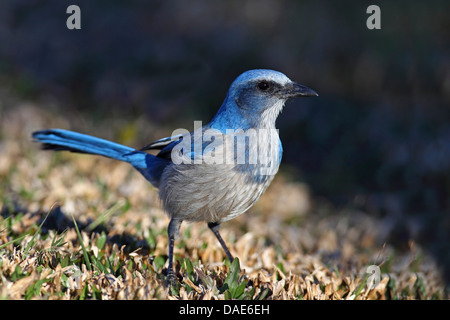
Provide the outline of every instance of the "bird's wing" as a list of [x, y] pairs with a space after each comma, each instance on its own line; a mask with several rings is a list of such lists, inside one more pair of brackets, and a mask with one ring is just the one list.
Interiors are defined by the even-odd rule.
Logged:
[[172, 143], [172, 142], [179, 141], [183, 135], [181, 134], [173, 136], [163, 138], [153, 142], [147, 145], [140, 149], [139, 150], [139, 151], [152, 150], [161, 150]]
[[[210, 142], [203, 142], [202, 136], [202, 132], [210, 127], [203, 126], [205, 127], [200, 128], [200, 133], [198, 137], [194, 132], [188, 132], [176, 135], [163, 138], [153, 142], [138, 150], [140, 151], [151, 150], [161, 150], [157, 155], [157, 157], [164, 158], [171, 158], [173, 148], [185, 139], [188, 144], [183, 145], [183, 154], [193, 159], [199, 156], [202, 157], [202, 152], [204, 148]], [[200, 153], [199, 152], [195, 153], [191, 146], [194, 146], [194, 139], [200, 139], [199, 141], [203, 147], [199, 149]]]
[[166, 137], [153, 142], [138, 150], [140, 151], [151, 150], [160, 150], [160, 151], [156, 156], [160, 158], [162, 158], [171, 159], [172, 153], [172, 149], [178, 144], [185, 138], [189, 137], [190, 139], [190, 133], [186, 133], [188, 134], [182, 134]]

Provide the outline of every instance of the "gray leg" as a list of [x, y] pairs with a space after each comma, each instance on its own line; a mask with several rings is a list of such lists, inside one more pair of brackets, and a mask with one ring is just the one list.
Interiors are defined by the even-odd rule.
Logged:
[[175, 273], [173, 267], [173, 253], [175, 238], [177, 237], [180, 227], [182, 220], [172, 218], [170, 222], [168, 227], [169, 247], [169, 260], [167, 276], [167, 282], [172, 283], [175, 281], [176, 277], [175, 278]]
[[226, 245], [225, 241], [224, 241], [219, 232], [220, 224], [221, 223], [214, 223], [210, 222], [209, 224], [208, 222], [208, 226], [214, 234], [220, 243], [228, 258], [231, 263], [234, 259]]

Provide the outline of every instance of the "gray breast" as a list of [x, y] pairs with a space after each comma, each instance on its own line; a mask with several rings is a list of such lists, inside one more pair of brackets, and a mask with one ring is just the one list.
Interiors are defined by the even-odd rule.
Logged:
[[191, 164], [181, 164], [168, 167], [165, 171], [159, 191], [164, 207], [171, 218], [175, 217], [187, 221], [195, 221], [222, 222], [233, 218], [243, 213], [256, 202], [268, 186], [272, 180], [270, 177], [262, 183], [249, 183], [248, 177], [235, 170], [233, 165]]
[[[279, 161], [278, 153], [274, 154], [268, 163], [248, 163], [249, 157], [245, 163], [236, 163], [237, 158], [234, 152], [226, 152], [227, 148], [218, 148], [215, 152], [215, 157], [224, 159], [223, 163], [209, 163], [204, 161], [200, 163], [189, 163], [171, 164], [164, 170], [159, 188], [159, 193], [164, 207], [170, 218], [176, 218], [186, 221], [225, 222], [247, 211], [260, 197], [269, 185], [278, 169]], [[278, 135], [274, 141], [256, 146], [258, 153], [266, 154], [269, 147], [276, 147], [272, 150], [279, 150]], [[224, 146], [231, 146], [225, 142]], [[271, 142], [277, 144], [271, 146]], [[269, 165], [270, 170], [266, 169]]]

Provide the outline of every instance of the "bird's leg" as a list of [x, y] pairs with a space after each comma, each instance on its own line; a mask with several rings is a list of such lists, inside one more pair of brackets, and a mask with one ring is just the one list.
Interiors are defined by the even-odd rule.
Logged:
[[175, 238], [177, 237], [180, 227], [182, 220], [172, 218], [168, 226], [169, 248], [169, 256], [168, 258], [169, 260], [167, 276], [167, 282], [170, 284], [174, 284], [176, 277], [175, 278], [175, 273], [173, 267], [173, 253]]
[[212, 222], [208, 223], [208, 226], [214, 234], [220, 243], [228, 258], [230, 262], [233, 262], [234, 258], [231, 254], [225, 242], [219, 233], [220, 223], [215, 223]]

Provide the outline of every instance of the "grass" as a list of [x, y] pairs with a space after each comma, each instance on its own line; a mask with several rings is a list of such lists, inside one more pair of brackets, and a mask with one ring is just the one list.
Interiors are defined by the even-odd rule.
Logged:
[[[298, 300], [321, 299], [448, 299], [439, 266], [427, 249], [410, 240], [408, 248], [399, 248], [390, 243], [383, 224], [370, 214], [349, 209], [339, 210], [312, 198], [304, 185], [277, 177], [267, 192], [249, 213], [223, 225], [222, 233], [236, 259], [230, 264], [216, 239], [204, 224], [183, 225], [175, 247], [175, 268], [179, 283], [170, 289], [165, 287], [167, 259], [167, 218], [160, 205], [156, 191], [140, 175], [124, 164], [93, 156], [43, 152], [29, 142], [28, 134], [14, 128], [33, 128], [35, 120], [40, 126], [57, 127], [57, 123], [39, 123], [39, 117], [23, 116], [19, 107], [16, 115], [0, 123], [1, 146], [3, 154], [0, 165], [0, 299], [69, 299], [73, 300], [100, 299], [209, 299], [268, 300], [285, 299]], [[381, 269], [380, 282], [373, 288], [369, 288], [366, 267], [375, 264]]]

